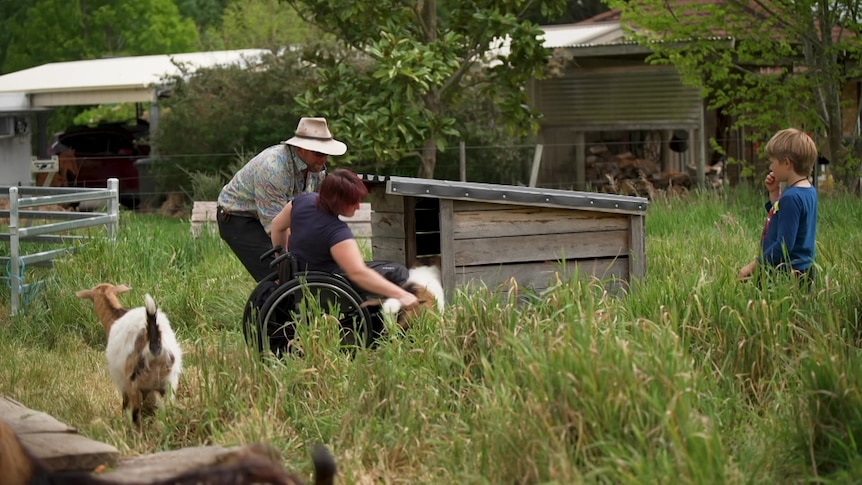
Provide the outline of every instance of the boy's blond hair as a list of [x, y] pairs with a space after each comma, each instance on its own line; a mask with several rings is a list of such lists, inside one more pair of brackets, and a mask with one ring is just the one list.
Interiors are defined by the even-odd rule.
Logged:
[[817, 149], [815, 144], [809, 135], [797, 129], [791, 128], [779, 131], [770, 139], [765, 148], [765, 156], [770, 159], [774, 158], [781, 161], [786, 158], [790, 160], [795, 172], [801, 175], [807, 175], [811, 173], [817, 158]]

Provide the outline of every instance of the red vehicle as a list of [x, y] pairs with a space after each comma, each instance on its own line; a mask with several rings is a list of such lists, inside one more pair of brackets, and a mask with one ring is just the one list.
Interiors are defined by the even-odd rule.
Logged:
[[55, 139], [49, 150], [49, 155], [57, 155], [60, 160], [60, 172], [57, 178], [60, 185], [75, 187], [105, 187], [109, 178], [119, 178], [121, 204], [134, 209], [140, 201], [140, 185], [139, 174], [135, 162], [148, 156], [150, 152], [149, 146], [144, 143], [149, 130], [148, 122], [139, 119], [137, 124], [131, 125], [124, 123], [104, 123], [94, 127], [84, 126], [75, 126], [55, 135]]

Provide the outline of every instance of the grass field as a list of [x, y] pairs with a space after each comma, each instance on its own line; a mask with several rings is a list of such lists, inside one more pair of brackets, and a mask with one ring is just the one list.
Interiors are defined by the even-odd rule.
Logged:
[[[9, 319], [9, 291], [0, 292], [0, 392], [68, 423], [90, 438], [104, 441], [131, 455], [203, 444], [229, 445], [264, 440], [283, 451], [285, 466], [310, 476], [309, 447], [316, 442], [326, 443], [339, 462], [340, 483], [810, 483], [847, 483], [862, 477], [858, 440], [862, 437], [862, 369], [859, 350], [862, 253], [862, 204], [856, 196], [821, 195], [817, 244], [819, 271], [813, 292], [804, 294], [779, 281], [763, 289], [736, 281], [737, 270], [755, 255], [764, 216], [762, 194], [739, 189], [722, 195], [701, 192], [682, 199], [652, 201], [646, 216], [647, 275], [628, 295], [608, 296], [599, 281], [568, 280], [519, 304], [491, 288], [456, 293], [443, 316], [424, 315], [407, 334], [386, 339], [380, 347], [351, 357], [339, 350], [333, 329], [316, 324], [300, 332], [306, 357], [263, 363], [245, 346], [240, 328], [243, 305], [255, 285], [217, 235], [191, 239], [187, 221], [123, 213], [117, 243], [95, 242], [55, 265], [49, 283], [34, 297], [23, 314]], [[142, 305], [143, 293], [151, 293], [169, 315], [187, 356], [175, 402], [139, 432], [126, 423], [104, 363], [105, 336], [89, 302], [75, 298], [74, 291], [104, 281], [129, 284], [135, 289], [120, 298], [129, 307]]]

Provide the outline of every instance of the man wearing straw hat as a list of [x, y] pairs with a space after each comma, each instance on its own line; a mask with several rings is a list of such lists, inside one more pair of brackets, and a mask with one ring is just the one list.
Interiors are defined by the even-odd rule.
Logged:
[[345, 144], [333, 138], [324, 118], [301, 118], [294, 137], [263, 150], [244, 165], [223, 188], [218, 198], [217, 218], [220, 236], [229, 246], [256, 281], [260, 281], [272, 271], [268, 265], [272, 259], [260, 261], [260, 256], [272, 248], [270, 234], [272, 221], [290, 200], [299, 194], [316, 191], [325, 176], [325, 165], [329, 156], [343, 155], [347, 149]]

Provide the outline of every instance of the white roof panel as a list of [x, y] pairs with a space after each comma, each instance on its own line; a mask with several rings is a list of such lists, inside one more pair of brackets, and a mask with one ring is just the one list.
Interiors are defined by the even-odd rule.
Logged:
[[29, 108], [29, 104], [26, 95], [22, 93], [0, 93], [0, 112], [26, 110]]
[[619, 22], [612, 21], [599, 23], [544, 26], [541, 28], [544, 32], [543, 40], [545, 48], [552, 48], [569, 47], [578, 45], [593, 44], [605, 44], [615, 42], [623, 38], [624, 34]]
[[219, 51], [158, 55], [122, 57], [51, 63], [0, 76], [0, 93], [21, 93], [31, 95], [31, 106], [54, 106], [72, 104], [95, 104], [115, 102], [150, 101], [153, 97], [152, 87], [159, 85], [163, 78], [182, 73], [176, 63], [187, 66], [192, 71], [198, 68], [253, 62], [267, 51], [259, 49]]

